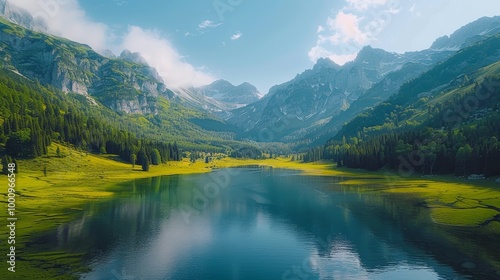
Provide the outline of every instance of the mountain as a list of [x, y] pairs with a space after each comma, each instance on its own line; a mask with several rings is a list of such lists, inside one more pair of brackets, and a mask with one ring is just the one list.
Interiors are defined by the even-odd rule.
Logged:
[[384, 167], [397, 170], [401, 173], [416, 172], [426, 174], [443, 173], [448, 174], [454, 172], [458, 175], [479, 174], [500, 175], [500, 166], [497, 161], [500, 154], [500, 116], [499, 112], [500, 96], [500, 48], [500, 33], [461, 50], [448, 59], [436, 65], [418, 77], [402, 85], [396, 94], [380, 104], [360, 114], [343, 126], [339, 133], [328, 142], [324, 151], [326, 157], [336, 160], [339, 164], [351, 167], [375, 170]]
[[[385, 122], [394, 122], [394, 118], [387, 119], [391, 111], [410, 111], [411, 113], [397, 119], [397, 127], [403, 127], [411, 121], [416, 116], [425, 119], [429, 105], [436, 106], [436, 102], [445, 103], [446, 99], [452, 99], [457, 95], [461, 95], [455, 89], [467, 92], [467, 88], [474, 84], [474, 80], [481, 81], [485, 79], [487, 75], [479, 76], [484, 72], [490, 75], [499, 71], [500, 51], [498, 47], [500, 44], [500, 34], [485, 40], [475, 44], [458, 52], [453, 56], [424, 73], [417, 78], [410, 81], [401, 86], [397, 93], [388, 100], [358, 116], [344, 125], [335, 139], [339, 139], [343, 136], [349, 137], [357, 134], [357, 132], [362, 130], [369, 131], [377, 127], [382, 128]], [[493, 65], [492, 71], [480, 71], [484, 68]], [[411, 110], [418, 108], [419, 112]], [[468, 86], [464, 88], [464, 84]]]
[[500, 16], [494, 17], [483, 17], [474, 22], [468, 24], [454, 32], [451, 36], [445, 36], [436, 40], [430, 49], [419, 52], [412, 52], [404, 54], [414, 57], [414, 62], [406, 64], [402, 69], [389, 73], [382, 81], [376, 84], [371, 88], [357, 100], [352, 103], [350, 107], [326, 124], [308, 132], [303, 138], [304, 139], [298, 147], [321, 145], [328, 139], [342, 128], [342, 126], [367, 109], [373, 107], [386, 100], [390, 97], [397, 94], [400, 88], [404, 83], [416, 78], [425, 72], [431, 69], [435, 65], [429, 62], [442, 60], [456, 52], [454, 50], [463, 49], [500, 32]]
[[[372, 87], [383, 80], [389, 73], [401, 70], [409, 63], [417, 63], [423, 65], [433, 64], [444, 56], [444, 52], [428, 52], [408, 53], [403, 55], [384, 51], [367, 46], [362, 49], [355, 60], [344, 65], [340, 66], [326, 58], [319, 59], [314, 67], [296, 76], [293, 80], [271, 88], [270, 93], [260, 100], [243, 108], [233, 111], [233, 117], [228, 120], [237, 126], [244, 128], [249, 137], [258, 140], [261, 134], [272, 134], [271, 141], [297, 141], [311, 131], [319, 129], [338, 115], [349, 108], [351, 104], [361, 97]], [[401, 83], [398, 83], [393, 87], [397, 87]]]
[[375, 106], [397, 93], [400, 87], [406, 82], [416, 78], [430, 68], [428, 65], [419, 63], [407, 63], [399, 70], [390, 73], [385, 76], [383, 80], [379, 82], [369, 89], [349, 106], [349, 108], [334, 117], [327, 123], [321, 126], [316, 126], [307, 131], [302, 141], [298, 143], [297, 148], [311, 147], [321, 145], [334, 135], [337, 134], [344, 124], [351, 120], [368, 108]]
[[[140, 53], [136, 52], [132, 53], [130, 50], [127, 49], [123, 51], [118, 58], [132, 63], [147, 66], [149, 66], [146, 60], [142, 56]], [[110, 53], [109, 52], [105, 52], [105, 54], [112, 57]], [[157, 72], [156, 74], [153, 75], [157, 75]]]
[[87, 46], [61, 38], [29, 30], [0, 19], [0, 44], [2, 48], [0, 52], [4, 58], [3, 67], [9, 68], [30, 79], [37, 80], [44, 85], [49, 85], [64, 92], [72, 92], [84, 95], [96, 100], [116, 111], [125, 113], [156, 114], [158, 109], [156, 98], [162, 96], [167, 98], [172, 97], [172, 92], [164, 85], [162, 80], [154, 68], [136, 62], [138, 57], [125, 52], [121, 55], [129, 60], [109, 59], [100, 55]]
[[459, 29], [447, 39], [443, 38], [436, 41], [431, 48], [426, 50], [401, 54], [391, 53], [368, 46], [362, 49], [355, 60], [342, 66], [337, 65], [328, 59], [319, 59], [315, 66], [283, 84], [273, 87], [265, 97], [258, 101], [240, 109], [235, 110], [229, 122], [245, 130], [247, 137], [260, 141], [277, 141], [296, 142], [300, 147], [313, 145], [321, 143], [336, 133], [347, 122], [363, 111], [378, 104], [396, 93], [404, 83], [417, 77], [438, 63], [452, 56], [456, 51], [456, 46], [465, 47], [482, 38], [486, 38], [497, 31], [500, 25], [498, 17], [480, 19]]
[[246, 82], [239, 85], [235, 86], [227, 81], [223, 80], [218, 80], [209, 85], [200, 87], [199, 89], [202, 94], [224, 103], [233, 104], [240, 107], [250, 104], [259, 100], [261, 96], [260, 92], [258, 91], [256, 87]]
[[445, 49], [450, 50], [458, 50], [471, 45], [486, 38], [494, 35], [500, 32], [500, 16], [496, 16], [494, 17], [484, 17], [466, 25], [453, 33], [449, 36], [444, 36], [438, 39], [432, 44], [431, 49], [436, 50], [441, 50]]
[[0, 68], [53, 91], [60, 91], [80, 100], [85, 100], [86, 106], [110, 109], [115, 114], [107, 114], [121, 120], [120, 125], [128, 131], [132, 130], [142, 137], [180, 143], [184, 148], [220, 151], [228, 150], [237, 145], [235, 140], [237, 131], [221, 119], [201, 110], [185, 106], [176, 100], [174, 93], [166, 87], [156, 70], [148, 65], [140, 55], [126, 50], [117, 58], [107, 58], [97, 53], [88, 46], [62, 38], [26, 29], [3, 18], [0, 18], [0, 58]]
[[35, 18], [27, 11], [12, 4], [6, 0], [0, 0], [0, 16], [6, 19], [11, 22], [31, 30], [41, 32], [47, 32], [48, 28], [44, 20], [40, 18]]
[[105, 50], [101, 50], [100, 54], [104, 56], [105, 57], [113, 59], [116, 59], [117, 57], [112, 51], [108, 49], [103, 49]]
[[236, 86], [225, 80], [218, 80], [208, 85], [200, 87], [183, 88], [174, 90], [177, 99], [182, 103], [192, 107], [202, 109], [214, 114], [225, 119], [230, 118], [232, 110], [242, 107], [254, 102], [258, 101], [261, 95], [256, 87], [246, 82]]

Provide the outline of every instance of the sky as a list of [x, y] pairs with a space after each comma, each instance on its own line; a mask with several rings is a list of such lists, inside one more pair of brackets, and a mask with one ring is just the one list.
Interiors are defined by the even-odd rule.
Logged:
[[444, 35], [449, 35], [462, 26], [481, 17], [500, 15], [500, 1], [495, 0], [271, 0], [16, 0], [8, 0], [27, 9], [35, 16], [44, 18], [47, 22], [51, 33], [89, 45], [97, 51], [108, 49], [119, 55], [125, 48], [141, 54], [151, 66], [156, 68], [168, 87], [172, 88], [207, 85], [217, 79], [224, 79], [236, 85], [245, 82], [253, 84], [264, 94], [274, 85], [286, 82], [305, 70], [312, 68], [318, 58], [327, 57], [341, 65], [355, 58], [359, 50], [365, 45], [401, 53], [429, 48], [434, 40]]

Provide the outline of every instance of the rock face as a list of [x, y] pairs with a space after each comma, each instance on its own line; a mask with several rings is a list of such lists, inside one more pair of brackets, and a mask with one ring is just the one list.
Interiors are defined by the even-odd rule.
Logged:
[[13, 23], [17, 24], [25, 28], [35, 31], [43, 32], [47, 32], [47, 25], [42, 19], [38, 18], [35, 19], [29, 12], [14, 5], [10, 1], [4, 0], [0, 0], [0, 16], [8, 20]]
[[123, 51], [119, 57], [120, 59], [134, 63], [142, 65], [149, 66], [146, 60], [142, 57], [140, 53], [137, 52], [133, 53], [129, 50], [127, 49]]
[[233, 104], [239, 107], [242, 107], [251, 103], [255, 102], [259, 100], [261, 95], [255, 86], [245, 82], [237, 86], [235, 86], [227, 81], [223, 80], [218, 80], [209, 85], [200, 87], [199, 91], [205, 96], [213, 98], [218, 101], [230, 104]]
[[120, 112], [144, 114], [156, 114], [158, 110], [157, 105], [157, 97], [163, 96], [168, 98], [172, 97], [172, 93], [165, 85], [155, 69], [148, 66], [139, 55], [125, 52], [121, 55], [122, 59], [110, 59], [100, 55], [87, 46], [63, 39], [29, 30], [0, 19], [0, 53], [3, 58], [3, 66], [19, 73], [30, 79], [35, 79], [45, 85], [49, 85], [64, 92], [71, 92], [90, 96], [108, 107]]
[[112, 59], [116, 59], [117, 57], [112, 51], [108, 49], [105, 49], [101, 51], [100, 54], [105, 57], [108, 58]]
[[177, 98], [180, 102], [190, 106], [208, 111], [222, 118], [226, 119], [232, 116], [231, 111], [235, 109], [240, 108], [254, 102], [258, 101], [261, 95], [255, 86], [248, 83], [243, 83], [237, 86], [235, 86], [229, 82], [224, 80], [218, 80], [209, 85], [196, 88], [190, 88], [178, 89], [174, 91]]

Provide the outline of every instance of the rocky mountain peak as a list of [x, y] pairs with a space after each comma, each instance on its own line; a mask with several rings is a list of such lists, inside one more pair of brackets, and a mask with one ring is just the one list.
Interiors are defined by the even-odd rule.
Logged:
[[389, 61], [395, 58], [396, 56], [395, 54], [387, 52], [387, 51], [380, 49], [369, 46], [370, 45], [363, 47], [358, 54], [355, 60], [355, 62], [362, 63], [379, 63], [383, 61]]
[[211, 84], [207, 86], [205, 87], [218, 88], [234, 87], [235, 86], [231, 83], [225, 80], [221, 79], [220, 79], [211, 83]]
[[462, 27], [453, 33], [449, 36], [446, 35], [439, 38], [432, 44], [431, 49], [436, 50], [457, 50], [473, 44], [478, 41], [482, 40], [484, 37], [488, 37], [496, 34], [500, 32], [500, 16], [496, 16], [492, 17], [483, 17], [477, 20]]
[[4, 0], [0, 0], [0, 16], [6, 19], [11, 22], [19, 25], [23, 27], [34, 31], [43, 32], [47, 32], [48, 28], [46, 22], [41, 18], [35, 18], [26, 10], [17, 6], [10, 1]]
[[113, 59], [116, 59], [117, 57], [112, 51], [108, 49], [105, 49], [101, 51], [100, 54], [105, 57]]
[[318, 70], [324, 68], [332, 68], [336, 70], [338, 70], [342, 67], [340, 66], [330, 59], [328, 58], [319, 58], [313, 68], [313, 70]]
[[148, 66], [149, 66], [147, 62], [141, 54], [137, 52], [134, 52], [134, 53], [127, 49], [123, 50], [119, 57], [120, 59], [134, 63], [143, 65]]
[[258, 91], [256, 87], [253, 85], [247, 82], [245, 82], [241, 84], [236, 87], [238, 88], [250, 90], [252, 90], [256, 92]]

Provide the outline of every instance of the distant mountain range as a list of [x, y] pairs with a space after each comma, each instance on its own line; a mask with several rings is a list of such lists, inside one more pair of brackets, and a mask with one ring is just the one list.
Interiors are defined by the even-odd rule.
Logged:
[[342, 66], [337, 65], [328, 59], [319, 59], [313, 69], [305, 71], [286, 83], [273, 87], [265, 97], [254, 103], [234, 111], [229, 121], [244, 130], [246, 137], [259, 141], [271, 141], [298, 142], [302, 146], [318, 145], [337, 133], [344, 124], [366, 109], [374, 106], [395, 94], [404, 83], [419, 76], [425, 71], [452, 56], [456, 51], [497, 33], [500, 28], [500, 16], [489, 18], [482, 18], [459, 29], [449, 37], [441, 37], [427, 50], [402, 54], [390, 53], [380, 49], [375, 49], [368, 46], [362, 49], [355, 60]]
[[237, 86], [235, 86], [229, 82], [224, 80], [218, 80], [209, 85], [198, 87], [184, 88], [173, 90], [177, 100], [183, 104], [196, 108], [200, 108], [225, 119], [229, 118], [232, 114], [231, 111], [238, 108], [248, 105], [259, 100], [262, 96], [255, 86], [248, 83], [243, 83]]
[[462, 49], [486, 38], [494, 35], [500, 33], [500, 16], [493, 17], [484, 17], [466, 25], [453, 33], [449, 36], [444, 36], [439, 38], [432, 44], [431, 49], [434, 50], [457, 50]]
[[[366, 93], [378, 83], [383, 81], [388, 74], [400, 71], [403, 78], [395, 77], [391, 80], [384, 80], [395, 90], [408, 79], [415, 77], [424, 69], [451, 55], [451, 51], [433, 51], [429, 50], [420, 52], [401, 54], [391, 53], [367, 46], [361, 50], [355, 60], [344, 65], [340, 66], [326, 58], [320, 59], [314, 67], [296, 76], [293, 80], [272, 88], [269, 93], [262, 100], [240, 109], [234, 111], [230, 122], [244, 129], [249, 137], [259, 141], [258, 136], [267, 130], [272, 130], [273, 137], [272, 141], [284, 141], [288, 142], [297, 141], [310, 132], [319, 129], [343, 112], [349, 109], [356, 100], [363, 98]], [[385, 91], [381, 93], [381, 99], [387, 98], [390, 92]], [[407, 73], [409, 69], [416, 71], [411, 74]], [[410, 65], [419, 65], [419, 67], [410, 67]], [[375, 105], [371, 102], [368, 106]]]

